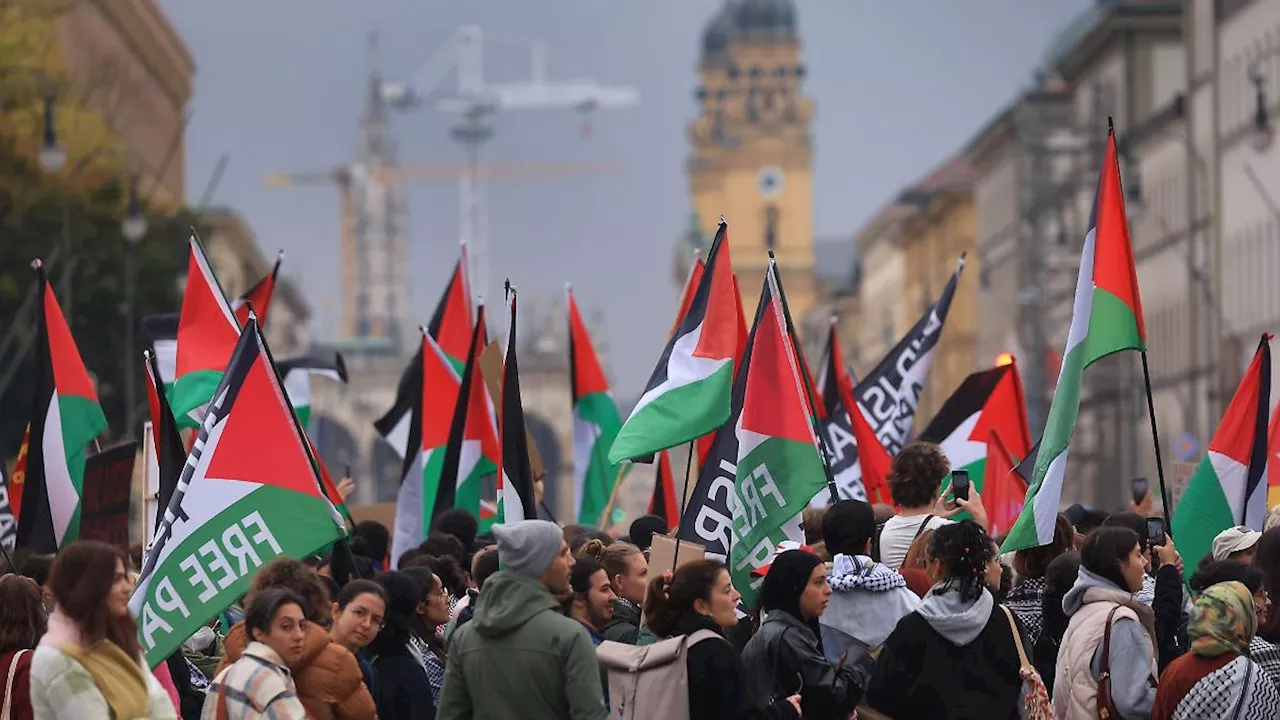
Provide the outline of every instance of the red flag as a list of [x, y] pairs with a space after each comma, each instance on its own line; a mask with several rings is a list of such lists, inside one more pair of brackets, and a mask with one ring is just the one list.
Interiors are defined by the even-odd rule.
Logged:
[[988, 434], [987, 445], [987, 455], [983, 485], [983, 504], [988, 513], [991, 527], [991, 536], [995, 537], [1012, 528], [1022, 510], [1025, 500], [1027, 485], [1014, 470], [1016, 459], [1011, 456], [999, 432], [993, 428]]
[[272, 298], [283, 256], [283, 249], [278, 255], [271, 271], [233, 303], [233, 309], [237, 320], [242, 327], [247, 323], [250, 305], [258, 316], [260, 325], [265, 326], [268, 309]]

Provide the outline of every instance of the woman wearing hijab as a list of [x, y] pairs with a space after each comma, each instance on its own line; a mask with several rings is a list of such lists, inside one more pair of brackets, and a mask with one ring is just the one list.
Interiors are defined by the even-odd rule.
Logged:
[[1244, 583], [1236, 581], [1214, 584], [1196, 598], [1189, 623], [1190, 652], [1174, 660], [1162, 674], [1151, 716], [1155, 720], [1232, 718], [1236, 720], [1258, 720], [1280, 718], [1280, 694], [1267, 673], [1248, 656], [1247, 649], [1257, 627], [1254, 595]]
[[872, 665], [871, 657], [861, 647], [851, 646], [842, 661], [833, 663], [824, 657], [818, 620], [828, 603], [831, 593], [825, 565], [817, 555], [803, 550], [789, 550], [778, 555], [766, 571], [759, 598], [760, 609], [767, 615], [757, 633], [743, 649], [743, 659], [749, 688], [759, 706], [768, 706], [776, 700], [800, 694], [803, 717], [807, 720], [845, 719], [852, 712], [863, 694]]

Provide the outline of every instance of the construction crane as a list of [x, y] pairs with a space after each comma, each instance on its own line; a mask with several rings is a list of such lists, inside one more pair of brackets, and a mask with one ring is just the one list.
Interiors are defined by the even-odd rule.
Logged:
[[[451, 137], [463, 147], [466, 158], [460, 178], [460, 223], [462, 238], [468, 242], [473, 293], [484, 294], [489, 288], [489, 249], [487, 205], [485, 199], [485, 175], [479, 162], [480, 146], [493, 137], [493, 128], [485, 123], [486, 117], [502, 111], [545, 109], [572, 109], [586, 114], [600, 108], [617, 108], [637, 105], [640, 93], [634, 87], [606, 86], [589, 79], [549, 80], [546, 76], [546, 48], [541, 42], [490, 34], [491, 39], [530, 47], [530, 80], [504, 83], [487, 83], [484, 77], [484, 35], [478, 26], [465, 26], [459, 29], [412, 81], [383, 83], [383, 97], [393, 108], [404, 111], [433, 106], [437, 111], [461, 116], [451, 129]], [[443, 96], [442, 87], [451, 71], [456, 74], [456, 88], [452, 96]]]
[[369, 262], [362, 256], [357, 230], [357, 188], [366, 185], [397, 188], [408, 182], [456, 181], [470, 175], [487, 181], [517, 180], [540, 180], [578, 177], [619, 172], [623, 167], [613, 164], [557, 163], [496, 164], [470, 166], [459, 164], [436, 164], [430, 163], [366, 166], [357, 162], [322, 172], [267, 173], [266, 186], [273, 188], [330, 185], [338, 186], [339, 194], [340, 243], [343, 278], [342, 337], [349, 339], [363, 337], [384, 338], [390, 330], [382, 320], [376, 319], [361, 333], [361, 299]]

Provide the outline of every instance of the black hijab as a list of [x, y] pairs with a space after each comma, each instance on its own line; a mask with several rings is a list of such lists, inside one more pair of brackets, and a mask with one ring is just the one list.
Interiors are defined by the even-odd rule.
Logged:
[[798, 622], [808, 627], [820, 641], [821, 636], [817, 618], [806, 620], [800, 610], [799, 601], [815, 568], [823, 565], [823, 561], [815, 554], [802, 550], [790, 550], [777, 555], [763, 581], [759, 597], [760, 608], [769, 613], [784, 612], [790, 615]]

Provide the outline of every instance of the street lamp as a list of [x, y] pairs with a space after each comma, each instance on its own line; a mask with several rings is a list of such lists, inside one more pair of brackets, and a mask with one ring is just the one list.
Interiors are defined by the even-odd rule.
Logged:
[[134, 422], [134, 412], [137, 401], [136, 388], [135, 317], [136, 275], [135, 259], [136, 247], [147, 233], [147, 222], [143, 213], [138, 191], [138, 179], [136, 175], [129, 182], [128, 201], [124, 217], [121, 223], [121, 231], [126, 241], [125, 255], [125, 361], [123, 368], [125, 379], [125, 422], [126, 432], [132, 434]]
[[1274, 131], [1270, 122], [1265, 89], [1265, 78], [1256, 68], [1250, 71], [1249, 79], [1255, 87], [1256, 104], [1253, 127], [1252, 145], [1257, 152], [1264, 152], [1271, 147], [1274, 137]]
[[48, 173], [56, 173], [60, 171], [66, 162], [66, 152], [60, 145], [57, 137], [54, 119], [54, 111], [55, 97], [50, 93], [45, 99], [43, 114], [43, 141], [39, 156], [39, 162], [43, 170]]

